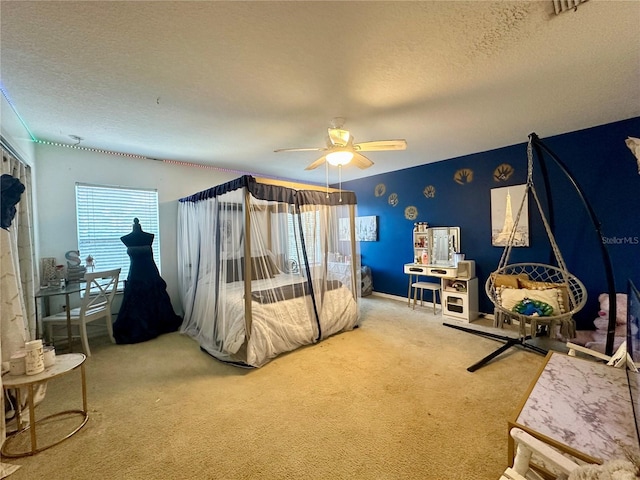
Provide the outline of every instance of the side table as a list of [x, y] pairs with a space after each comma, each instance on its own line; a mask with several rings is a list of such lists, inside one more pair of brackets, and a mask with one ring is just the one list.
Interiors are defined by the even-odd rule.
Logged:
[[36, 304], [36, 338], [44, 338], [44, 332], [41, 331], [40, 324], [40, 320], [38, 316], [38, 300], [44, 300], [44, 316], [50, 315], [49, 300], [52, 297], [63, 295], [65, 296], [65, 309], [67, 316], [67, 324], [68, 346], [69, 352], [72, 352], [72, 333], [70, 315], [71, 315], [70, 294], [79, 293], [83, 291], [86, 285], [83, 281], [79, 283], [69, 283], [60, 288], [42, 288], [35, 294]]
[[[5, 375], [2, 379], [4, 390], [14, 389], [16, 393], [16, 409], [17, 429], [12, 432], [8, 432], [7, 437], [0, 451], [4, 457], [15, 458], [33, 455], [56, 445], [67, 439], [79, 431], [88, 421], [85, 368], [86, 355], [79, 353], [56, 355], [56, 363], [39, 374], [31, 375]], [[82, 399], [83, 406], [81, 410], [66, 410], [36, 420], [33, 401], [34, 395], [34, 386], [40, 383], [48, 382], [74, 371], [80, 367], [81, 377]], [[37, 443], [37, 425], [50, 419], [57, 417], [80, 415], [81, 423], [60, 439], [46, 445], [39, 447]], [[27, 432], [30, 434], [30, 440], [31, 450], [14, 451], [11, 447], [14, 441]], [[29, 424], [24, 426], [20, 394], [21, 388], [28, 388]]]

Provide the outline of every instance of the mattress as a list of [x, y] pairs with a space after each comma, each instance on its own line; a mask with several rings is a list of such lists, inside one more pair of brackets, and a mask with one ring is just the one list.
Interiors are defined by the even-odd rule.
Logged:
[[[225, 284], [220, 292], [217, 304], [211, 297], [214, 289], [207, 277], [199, 279], [193, 315], [198, 315], [200, 327], [198, 332], [185, 332], [197, 338], [202, 348], [211, 354], [224, 360], [235, 359], [244, 354], [241, 349], [247, 338], [246, 358], [241, 360], [249, 365], [259, 367], [278, 355], [312, 343], [336, 333], [354, 328], [358, 320], [357, 303], [350, 290], [339, 282], [329, 282], [327, 289], [315, 296], [320, 322], [316, 321], [314, 306], [311, 295], [306, 294], [305, 281], [300, 275], [279, 274], [272, 278], [252, 281], [251, 326], [247, 336], [245, 316], [244, 281]], [[270, 297], [270, 301], [264, 301], [264, 297]], [[278, 293], [268, 294], [269, 291]]]

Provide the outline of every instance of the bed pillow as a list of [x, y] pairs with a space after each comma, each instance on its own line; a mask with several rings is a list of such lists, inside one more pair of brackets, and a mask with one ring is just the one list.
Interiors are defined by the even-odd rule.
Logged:
[[533, 300], [537, 300], [549, 304], [553, 309], [553, 316], [565, 312], [561, 306], [562, 302], [562, 294], [560, 289], [554, 288], [542, 290], [526, 289], [517, 289], [505, 287], [498, 288], [498, 300], [501, 306], [507, 310], [511, 311], [516, 304], [526, 298]]
[[274, 275], [270, 272], [270, 267], [269, 256], [265, 257], [252, 257], [251, 260], [252, 263], [251, 268], [251, 274], [252, 280], [258, 280], [270, 278], [274, 278]]
[[266, 263], [267, 261], [267, 266], [269, 273], [273, 276], [279, 274], [280, 272], [276, 264], [275, 258], [276, 258], [274, 254], [270, 251], [267, 251], [267, 255], [265, 257]]
[[[251, 274], [252, 280], [258, 280], [270, 278], [274, 278], [274, 274], [270, 272], [269, 264], [270, 264], [268, 257], [252, 257]], [[226, 283], [229, 283], [244, 280], [244, 258], [241, 258], [239, 263], [237, 259], [233, 259], [227, 260], [226, 271]]]
[[503, 274], [498, 274], [492, 273], [491, 275], [494, 280], [494, 288], [505, 287], [516, 289], [521, 288], [519, 285], [519, 279], [528, 280], [529, 278], [527, 274], [523, 273], [515, 275]]
[[568, 286], [566, 284], [549, 282], [535, 281], [524, 279], [519, 279], [518, 282], [521, 288], [540, 290], [543, 290], [556, 288], [560, 290], [562, 294], [562, 304], [560, 305], [562, 313], [566, 313], [570, 307]]

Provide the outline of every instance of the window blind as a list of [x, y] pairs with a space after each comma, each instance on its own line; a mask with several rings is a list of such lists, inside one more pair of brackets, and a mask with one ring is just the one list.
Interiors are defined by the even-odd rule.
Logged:
[[154, 260], [160, 271], [160, 250], [158, 200], [157, 190], [107, 186], [76, 183], [76, 202], [78, 247], [83, 265], [87, 256], [91, 255], [94, 259], [96, 271], [121, 268], [120, 278], [127, 279], [130, 261], [126, 247], [121, 241], [121, 237], [131, 232], [134, 218], [138, 218], [144, 231], [155, 235], [152, 247]]
[[[310, 212], [301, 212], [299, 215], [301, 219], [303, 232], [304, 232], [305, 244], [309, 257], [309, 261], [312, 265], [320, 256], [320, 246], [316, 241], [320, 236], [320, 232], [319, 211], [312, 211]], [[303, 258], [302, 245], [300, 239], [298, 221], [294, 215], [288, 214], [288, 250], [289, 260], [294, 259], [299, 265], [303, 263]]]

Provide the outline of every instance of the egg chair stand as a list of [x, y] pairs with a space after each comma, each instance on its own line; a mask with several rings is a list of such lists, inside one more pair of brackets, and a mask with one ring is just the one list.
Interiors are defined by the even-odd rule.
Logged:
[[[586, 303], [587, 296], [586, 289], [577, 277], [568, 272], [565, 264], [541, 205], [533, 181], [533, 150], [535, 149], [540, 161], [547, 198], [548, 208], [552, 219], [553, 206], [549, 193], [548, 177], [541, 149], [544, 149], [567, 177], [577, 192], [591, 219], [600, 243], [611, 305], [606, 350], [610, 355], [613, 348], [613, 338], [615, 331], [615, 308], [616, 292], [612, 266], [600, 228], [600, 224], [580, 187], [560, 159], [543, 144], [534, 132], [529, 137], [527, 150], [528, 158], [528, 172], [526, 189], [511, 232], [497, 269], [488, 278], [485, 285], [486, 293], [494, 305], [495, 325], [500, 325], [508, 320], [517, 320], [519, 324], [519, 336], [516, 338], [445, 323], [446, 326], [488, 338], [503, 341], [504, 345], [466, 369], [474, 372], [510, 348], [516, 346], [545, 355], [548, 351], [526, 342], [537, 335], [538, 331], [548, 327], [550, 332], [559, 326], [563, 336], [571, 337], [575, 335], [575, 324], [573, 317]], [[494, 283], [498, 275], [523, 275], [531, 281], [557, 285], [561, 290], [564, 308], [548, 316], [530, 316], [503, 308], [499, 290]], [[534, 263], [509, 264], [508, 260], [515, 240], [518, 223], [529, 192], [531, 192], [537, 206], [553, 251], [557, 266]], [[528, 324], [530, 328], [530, 333], [525, 332]]]
[[547, 355], [547, 351], [535, 345], [525, 342], [534, 338], [530, 335], [516, 337], [512, 337], [479, 330], [475, 330], [458, 325], [446, 323], [443, 325], [494, 340], [502, 341], [505, 344], [466, 369], [470, 372], [474, 372], [482, 367], [493, 359], [500, 355], [504, 352], [513, 347], [520, 347], [533, 351], [542, 355]]

